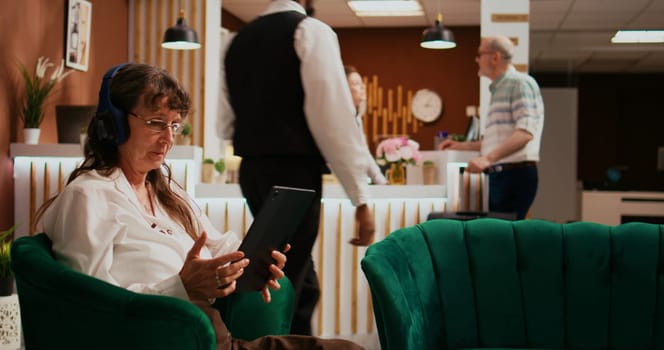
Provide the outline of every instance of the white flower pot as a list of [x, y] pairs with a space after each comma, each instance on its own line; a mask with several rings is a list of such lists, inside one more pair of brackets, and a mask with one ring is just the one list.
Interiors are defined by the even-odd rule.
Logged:
[[215, 183], [219, 184], [223, 184], [226, 183], [227, 179], [227, 176], [225, 171], [221, 173], [216, 172], [216, 174]]
[[29, 144], [38, 144], [39, 142], [40, 130], [39, 128], [25, 128], [23, 129], [24, 137], [24, 143]]
[[19, 304], [17, 294], [12, 294], [14, 295], [0, 297], [0, 329], [2, 329], [0, 336], [0, 350], [15, 350], [21, 348], [21, 321]]

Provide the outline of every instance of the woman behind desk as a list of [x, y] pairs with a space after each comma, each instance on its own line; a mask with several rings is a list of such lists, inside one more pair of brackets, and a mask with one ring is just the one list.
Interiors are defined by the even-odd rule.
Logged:
[[[221, 235], [187, 195], [171, 178], [165, 159], [190, 109], [190, 97], [178, 82], [161, 69], [144, 64], [122, 64], [109, 70], [103, 78], [98, 109], [89, 126], [84, 161], [71, 175], [63, 192], [45, 203], [37, 215], [43, 218], [43, 229], [53, 242], [53, 250], [60, 261], [76, 270], [139, 293], [166, 295], [191, 301], [207, 314], [215, 328], [218, 349], [304, 348], [357, 348], [354, 344], [343, 341], [325, 340], [309, 337], [263, 337], [251, 342], [232, 339], [219, 314], [211, 305], [215, 298], [224, 298], [235, 291], [236, 281], [250, 262], [238, 248], [240, 241], [232, 231]], [[286, 256], [280, 252], [273, 251], [274, 264], [270, 266], [272, 277], [261, 292], [266, 303], [271, 300], [269, 288], [280, 289], [276, 279], [283, 277]]]
[[[363, 117], [366, 112], [366, 87], [358, 70], [353, 65], [345, 65], [344, 68], [356, 112], [355, 118], [360, 132], [365, 143], [368, 146], [363, 129]], [[374, 159], [372, 159], [372, 166], [369, 170], [368, 176], [369, 176], [373, 184], [386, 184], [387, 180], [382, 173]]]

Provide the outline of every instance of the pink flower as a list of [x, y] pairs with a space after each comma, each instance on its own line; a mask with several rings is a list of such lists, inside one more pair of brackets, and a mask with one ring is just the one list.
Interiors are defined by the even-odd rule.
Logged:
[[391, 163], [400, 163], [417, 164], [421, 158], [421, 154], [419, 151], [419, 144], [416, 142], [405, 137], [396, 137], [384, 140], [379, 144], [376, 150], [376, 157], [379, 164], [383, 165]]

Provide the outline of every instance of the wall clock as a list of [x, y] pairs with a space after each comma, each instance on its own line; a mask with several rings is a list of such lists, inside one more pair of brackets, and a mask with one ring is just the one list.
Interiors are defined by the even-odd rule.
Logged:
[[436, 120], [441, 116], [443, 107], [443, 102], [440, 96], [435, 91], [428, 89], [419, 89], [414, 95], [412, 101], [411, 109], [414, 117], [423, 122], [432, 122]]

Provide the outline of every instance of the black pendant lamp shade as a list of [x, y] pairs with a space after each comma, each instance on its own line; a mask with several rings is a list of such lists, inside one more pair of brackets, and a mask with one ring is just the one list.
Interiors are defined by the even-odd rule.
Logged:
[[424, 48], [433, 49], [447, 49], [456, 47], [456, 45], [452, 31], [446, 28], [442, 24], [442, 14], [439, 14], [433, 26], [427, 29], [423, 33], [423, 37], [420, 46]]
[[201, 44], [199, 43], [197, 33], [190, 27], [186, 23], [184, 17], [184, 10], [180, 10], [180, 14], [177, 20], [176, 25], [167, 29], [164, 35], [163, 40], [161, 45], [163, 48], [181, 50], [191, 50], [200, 48]]

